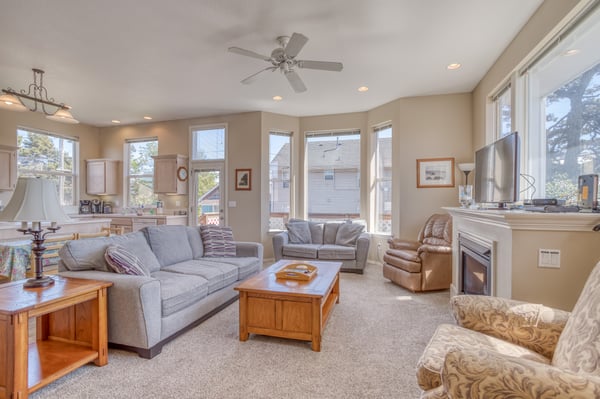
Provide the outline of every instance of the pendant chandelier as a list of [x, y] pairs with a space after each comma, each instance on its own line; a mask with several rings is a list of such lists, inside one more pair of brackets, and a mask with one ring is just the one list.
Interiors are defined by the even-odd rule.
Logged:
[[[17, 91], [9, 88], [1, 90], [5, 94], [0, 95], [0, 108], [21, 112], [28, 110], [35, 112], [40, 110], [45, 114], [48, 119], [60, 122], [72, 124], [80, 123], [74, 118], [70, 112], [70, 107], [62, 103], [58, 103], [52, 98], [48, 98], [46, 87], [43, 84], [43, 80], [44, 70], [33, 68], [33, 72], [34, 82], [30, 84], [27, 92], [24, 90]], [[29, 107], [25, 106], [21, 99], [25, 99], [33, 101], [33, 106]], [[54, 109], [47, 109], [47, 106], [56, 108]]]

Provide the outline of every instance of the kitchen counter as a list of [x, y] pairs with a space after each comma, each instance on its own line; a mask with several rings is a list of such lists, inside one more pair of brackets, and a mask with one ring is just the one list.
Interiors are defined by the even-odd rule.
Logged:
[[165, 214], [157, 215], [145, 214], [141, 216], [137, 216], [137, 214], [125, 214], [115, 213], [113, 214], [85, 214], [73, 215], [72, 217], [81, 219], [82, 220], [100, 220], [100, 218], [109, 218], [111, 227], [115, 228], [122, 227], [124, 232], [126, 233], [139, 230], [147, 226], [158, 225], [188, 225], [188, 215], [173, 215]]
[[[109, 227], [112, 220], [104, 215], [102, 217], [96, 218], [73, 218], [70, 222], [58, 223], [62, 228], [55, 233], [57, 236], [74, 233], [91, 233], [100, 232], [103, 227]], [[8, 241], [30, 239], [31, 235], [26, 235], [16, 230], [20, 228], [20, 222], [0, 222], [0, 241]], [[42, 227], [44, 228], [50, 224], [48, 223], [42, 223]]]

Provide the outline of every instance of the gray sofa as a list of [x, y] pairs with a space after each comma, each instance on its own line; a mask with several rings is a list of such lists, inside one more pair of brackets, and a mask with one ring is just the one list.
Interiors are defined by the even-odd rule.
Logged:
[[277, 234], [272, 238], [275, 260], [286, 259], [332, 261], [342, 261], [341, 271], [362, 274], [366, 264], [370, 242], [370, 237], [368, 233], [363, 232], [364, 226], [358, 223], [346, 222], [315, 222], [298, 219], [290, 219], [286, 226], [288, 230]]
[[[135, 351], [142, 357], [152, 358], [161, 352], [163, 344], [206, 319], [236, 300], [239, 295], [232, 287], [262, 269], [263, 247], [257, 243], [235, 242], [235, 257], [206, 257], [199, 227], [161, 225], [147, 227], [139, 231], [119, 236], [70, 241], [60, 251], [59, 273], [63, 276], [110, 281], [114, 285], [108, 289], [108, 338], [110, 346]], [[113, 273], [104, 257], [107, 247], [111, 244], [120, 245], [136, 256], [144, 266], [148, 275], [132, 275]]]

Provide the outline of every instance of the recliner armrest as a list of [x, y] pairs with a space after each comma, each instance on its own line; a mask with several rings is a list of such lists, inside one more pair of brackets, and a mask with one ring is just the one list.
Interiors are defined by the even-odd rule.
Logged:
[[442, 383], [446, 394], [452, 398], [467, 398], [514, 397], [535, 399], [543, 397], [566, 398], [600, 398], [600, 378], [590, 374], [579, 374], [550, 365], [536, 362], [531, 360], [503, 355], [499, 353], [486, 350], [460, 350], [454, 349], [447, 353], [442, 371]]
[[415, 251], [423, 244], [418, 241], [402, 239], [398, 238], [389, 238], [388, 241], [389, 247], [392, 249], [402, 249], [413, 250]]
[[425, 252], [429, 253], [446, 254], [451, 254], [452, 252], [452, 248], [447, 246], [437, 246], [433, 245], [423, 244], [417, 250], [417, 252], [420, 256], [420, 254]]
[[452, 314], [460, 326], [508, 341], [535, 351], [552, 360], [556, 345], [571, 312], [551, 308], [539, 304], [535, 304], [498, 297], [471, 295], [458, 295], [451, 298]]

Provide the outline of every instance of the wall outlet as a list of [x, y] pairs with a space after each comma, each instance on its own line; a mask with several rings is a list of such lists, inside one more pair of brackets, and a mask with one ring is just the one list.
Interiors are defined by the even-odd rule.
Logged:
[[230, 208], [234, 208], [237, 207], [237, 202], [235, 201], [230, 201], [229, 200], [228, 205]]
[[560, 250], [556, 249], [539, 249], [538, 262], [538, 267], [551, 268], [560, 268]]
[[181, 205], [181, 201], [180, 200], [176, 200], [175, 202], [175, 206], [178, 207], [182, 206]]

